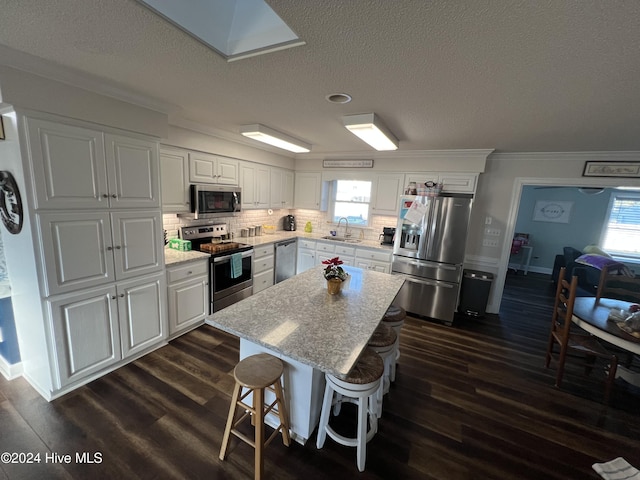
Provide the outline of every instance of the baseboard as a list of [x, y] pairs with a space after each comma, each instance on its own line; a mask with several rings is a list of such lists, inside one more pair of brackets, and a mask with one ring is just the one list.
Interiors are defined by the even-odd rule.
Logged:
[[22, 376], [23, 370], [22, 364], [21, 362], [14, 364], [9, 364], [4, 357], [0, 356], [0, 373], [8, 380], [12, 380], [21, 376]]

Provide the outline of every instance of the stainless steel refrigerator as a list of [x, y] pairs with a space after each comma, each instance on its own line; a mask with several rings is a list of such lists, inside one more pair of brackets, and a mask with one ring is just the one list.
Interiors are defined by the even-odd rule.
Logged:
[[400, 198], [400, 211], [394, 243], [392, 273], [404, 276], [406, 280], [394, 303], [402, 307], [409, 312], [443, 321], [448, 325], [452, 323], [457, 306], [462, 276], [468, 226], [473, 198], [471, 194], [451, 194], [443, 193], [436, 197], [418, 196], [405, 196]]

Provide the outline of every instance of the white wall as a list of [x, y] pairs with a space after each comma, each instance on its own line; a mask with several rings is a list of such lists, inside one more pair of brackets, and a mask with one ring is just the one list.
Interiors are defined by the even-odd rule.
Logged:
[[[638, 161], [640, 152], [566, 152], [564, 153], [495, 153], [489, 156], [485, 171], [479, 178], [468, 237], [466, 267], [490, 272], [496, 275], [487, 311], [493, 313], [498, 313], [515, 225], [522, 186], [527, 184], [536, 185], [616, 186], [631, 186], [640, 187], [640, 178], [633, 179], [582, 177], [585, 161]], [[482, 240], [485, 236], [485, 221], [488, 216], [493, 220], [490, 227], [501, 231], [498, 247], [482, 247]]]

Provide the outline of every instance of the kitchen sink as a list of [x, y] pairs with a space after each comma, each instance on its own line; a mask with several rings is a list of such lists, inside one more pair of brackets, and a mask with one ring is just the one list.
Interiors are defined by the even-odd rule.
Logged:
[[342, 237], [336, 236], [323, 236], [322, 239], [337, 241], [348, 243], [359, 243], [362, 241], [359, 239], [355, 239]]

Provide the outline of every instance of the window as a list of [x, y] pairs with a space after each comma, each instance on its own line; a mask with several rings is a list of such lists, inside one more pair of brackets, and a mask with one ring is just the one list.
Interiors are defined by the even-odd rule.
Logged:
[[334, 210], [333, 221], [338, 222], [341, 217], [347, 218], [349, 225], [362, 226], [367, 226], [369, 221], [369, 213], [372, 182], [368, 181], [338, 180], [335, 183]]
[[604, 250], [614, 255], [622, 257], [640, 258], [640, 194], [636, 193], [616, 192], [612, 197], [609, 208], [608, 220], [605, 226], [602, 245]]

